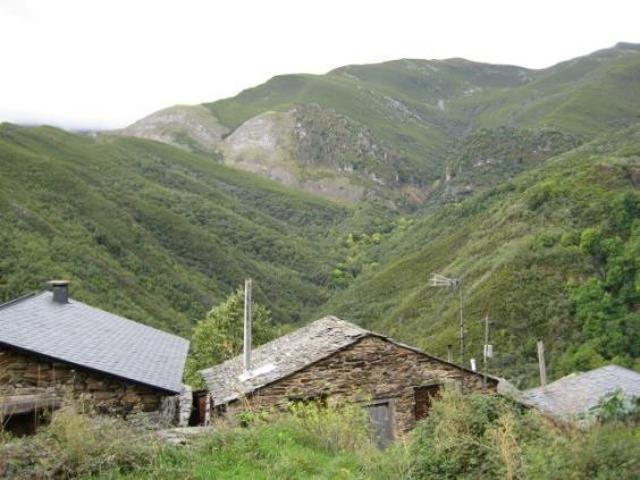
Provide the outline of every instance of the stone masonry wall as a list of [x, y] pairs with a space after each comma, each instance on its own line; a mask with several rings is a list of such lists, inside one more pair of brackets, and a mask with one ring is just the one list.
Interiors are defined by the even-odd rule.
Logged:
[[63, 363], [44, 360], [38, 357], [21, 353], [10, 349], [0, 348], [0, 395], [56, 394], [61, 396], [70, 395], [75, 398], [85, 401], [101, 413], [109, 413], [123, 416], [156, 411], [160, 408], [162, 400], [168, 395], [149, 387], [128, 382]]
[[[363, 339], [349, 347], [288, 377], [260, 389], [248, 400], [254, 408], [284, 408], [292, 399], [301, 398], [326, 397], [330, 405], [347, 401], [364, 401], [388, 399], [393, 413], [395, 433], [402, 434], [414, 427], [414, 387], [451, 383], [458, 386], [463, 375], [465, 391], [482, 389], [482, 377], [392, 343], [381, 338], [371, 336]], [[232, 413], [243, 408], [243, 401], [236, 401], [227, 407], [227, 412]], [[496, 391], [496, 382], [488, 378], [487, 385], [488, 391]]]

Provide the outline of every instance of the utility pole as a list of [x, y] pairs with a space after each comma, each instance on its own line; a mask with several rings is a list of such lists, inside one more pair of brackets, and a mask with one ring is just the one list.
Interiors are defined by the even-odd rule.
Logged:
[[465, 346], [463, 312], [463, 294], [462, 281], [461, 279], [456, 282], [459, 290], [460, 305], [459, 310], [460, 335], [461, 366], [465, 364]]
[[483, 350], [484, 355], [483, 356], [483, 391], [486, 392], [487, 384], [487, 370], [488, 358], [490, 354], [489, 349], [490, 348], [489, 343], [489, 316], [487, 313], [485, 316], [485, 334], [484, 336], [485, 338]]
[[244, 303], [244, 340], [243, 349], [244, 370], [245, 374], [249, 373], [251, 369], [252, 338], [251, 300], [252, 294], [252, 281], [250, 278], [245, 280]]
[[[465, 336], [463, 314], [463, 305], [464, 299], [463, 295], [462, 280], [461, 278], [449, 278], [439, 274], [432, 274], [431, 279], [431, 286], [451, 288], [453, 290], [458, 289], [459, 293], [459, 299], [460, 303], [459, 312], [460, 336], [460, 365], [464, 367], [465, 365]], [[464, 374], [461, 377], [461, 392], [464, 393]]]
[[541, 387], [545, 387], [547, 382], [546, 379], [546, 366], [544, 354], [544, 345], [542, 340], [538, 340], [537, 345], [538, 360], [539, 362], [540, 381]]

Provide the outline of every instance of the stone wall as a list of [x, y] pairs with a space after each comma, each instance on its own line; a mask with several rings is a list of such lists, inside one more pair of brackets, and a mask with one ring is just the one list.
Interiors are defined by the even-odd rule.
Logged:
[[95, 408], [97, 412], [114, 414], [124, 416], [146, 412], [154, 412], [159, 410], [163, 399], [167, 394], [147, 386], [140, 385], [59, 362], [49, 361], [33, 355], [24, 354], [8, 348], [0, 348], [0, 395], [36, 395], [43, 394], [65, 396], [69, 395]]
[[[367, 402], [388, 399], [394, 420], [395, 434], [403, 434], [415, 426], [415, 413], [414, 388], [423, 386], [439, 384], [452, 384], [459, 387], [463, 377], [465, 391], [482, 389], [482, 376], [463, 370], [378, 337], [366, 337], [347, 348], [298, 372], [256, 391], [249, 401], [253, 408], [284, 408], [291, 400], [310, 398], [326, 398], [331, 405], [347, 401]], [[227, 406], [227, 412], [232, 414], [245, 407], [241, 399]], [[497, 384], [496, 380], [488, 379], [488, 391], [495, 391]]]

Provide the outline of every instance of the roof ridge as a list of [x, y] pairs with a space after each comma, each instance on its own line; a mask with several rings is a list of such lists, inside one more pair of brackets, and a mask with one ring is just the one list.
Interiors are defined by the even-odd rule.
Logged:
[[[343, 320], [337, 316], [331, 315], [326, 315], [298, 328], [258, 346], [252, 347], [252, 355], [258, 354], [262, 351], [267, 350], [274, 345], [282, 343], [289, 339], [301, 336], [301, 332], [309, 330], [315, 325], [317, 325], [324, 321], [339, 322], [350, 327], [354, 327], [362, 332], [359, 336], [353, 338], [353, 343], [364, 336], [369, 335], [374, 333], [359, 326], [351, 322]], [[198, 372], [213, 371], [225, 365], [230, 365], [235, 363], [242, 359], [242, 353], [241, 353], [216, 364], [200, 370]]]
[[27, 299], [35, 296], [39, 294], [38, 292], [31, 292], [15, 298], [4, 303], [0, 304], [0, 309], [2, 309], [13, 305]]

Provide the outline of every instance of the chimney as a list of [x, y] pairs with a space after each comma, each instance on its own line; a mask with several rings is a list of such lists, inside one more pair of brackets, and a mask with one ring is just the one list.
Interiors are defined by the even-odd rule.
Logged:
[[56, 303], [67, 304], [69, 296], [68, 293], [68, 287], [70, 282], [67, 280], [52, 280], [46, 283], [51, 286], [53, 301]]
[[453, 361], [453, 347], [450, 343], [447, 347], [447, 358], [448, 362], [452, 363]]
[[243, 357], [244, 363], [244, 373], [246, 374], [251, 371], [251, 362], [252, 340], [251, 311], [251, 297], [252, 279], [245, 279], [244, 316], [244, 353]]

